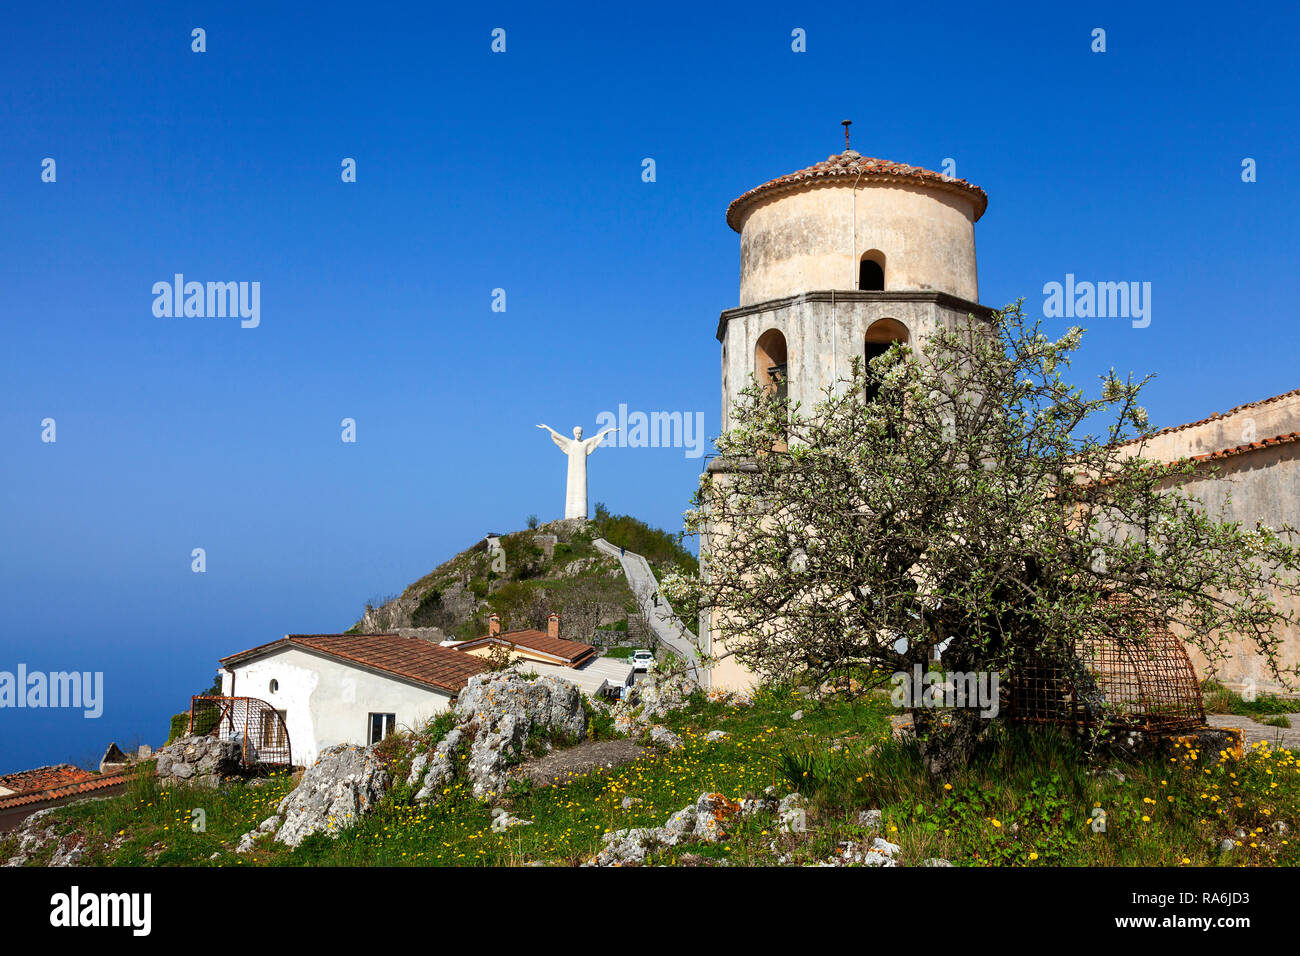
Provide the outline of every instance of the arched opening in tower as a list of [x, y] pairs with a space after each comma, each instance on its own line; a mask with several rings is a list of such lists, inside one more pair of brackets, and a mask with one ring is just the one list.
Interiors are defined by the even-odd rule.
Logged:
[[[786, 339], [782, 332], [776, 329], [769, 329], [760, 336], [755, 347], [755, 378], [770, 398], [786, 399], [789, 394], [788, 360]], [[784, 451], [788, 446], [783, 442], [778, 442], [774, 447], [774, 451]]]
[[756, 345], [755, 364], [755, 373], [757, 379], [771, 397], [784, 398], [788, 396], [788, 374], [787, 347], [784, 335], [778, 329], [770, 329], [760, 336]]
[[885, 354], [893, 343], [897, 342], [907, 344], [910, 339], [910, 334], [906, 326], [891, 318], [884, 318], [872, 323], [865, 333], [864, 358], [867, 365], [867, 383], [864, 397], [867, 402], [874, 401], [879, 391], [879, 382], [870, 364], [873, 359]]
[[858, 290], [863, 291], [883, 291], [885, 287], [884, 264], [884, 254], [876, 250], [865, 252], [860, 262]]

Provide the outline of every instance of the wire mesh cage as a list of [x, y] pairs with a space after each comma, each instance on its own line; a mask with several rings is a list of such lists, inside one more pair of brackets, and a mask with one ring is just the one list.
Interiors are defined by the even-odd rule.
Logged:
[[190, 733], [194, 735], [213, 736], [239, 743], [241, 748], [241, 764], [249, 769], [261, 766], [292, 766], [292, 755], [289, 737], [283, 714], [261, 699], [246, 697], [194, 696], [191, 704]]
[[1157, 615], [1122, 597], [1109, 597], [1106, 609], [1115, 627], [1111, 633], [1091, 635], [1066, 648], [1022, 662], [1012, 670], [1007, 704], [1009, 719], [1015, 723], [1066, 725], [1155, 734], [1179, 733], [1206, 726], [1203, 698], [1195, 671], [1183, 644]]

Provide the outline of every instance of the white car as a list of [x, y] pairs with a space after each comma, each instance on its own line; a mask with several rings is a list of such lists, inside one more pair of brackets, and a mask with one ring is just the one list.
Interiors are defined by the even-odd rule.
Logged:
[[633, 652], [631, 659], [633, 664], [633, 671], [650, 671], [654, 666], [655, 660], [652, 652], [644, 649], [640, 649]]

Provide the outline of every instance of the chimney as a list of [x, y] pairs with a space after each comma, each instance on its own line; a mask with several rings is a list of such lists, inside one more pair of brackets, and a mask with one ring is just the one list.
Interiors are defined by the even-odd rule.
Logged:
[[494, 636], [500, 634], [501, 629], [499, 616], [494, 613], [489, 618], [489, 636]]
[[553, 613], [548, 616], [548, 625], [547, 632], [549, 637], [559, 639], [559, 630], [560, 618], [558, 614]]

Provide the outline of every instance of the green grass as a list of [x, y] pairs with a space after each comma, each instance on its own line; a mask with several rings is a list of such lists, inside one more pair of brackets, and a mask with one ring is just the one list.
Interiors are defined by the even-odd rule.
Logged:
[[[153, 761], [139, 765], [142, 771], [133, 778], [125, 795], [75, 804], [57, 810], [49, 819], [59, 833], [79, 833], [87, 837], [88, 851], [81, 863], [88, 866], [205, 865], [227, 865], [238, 859], [232, 851], [240, 835], [274, 813], [279, 802], [294, 786], [288, 774], [274, 775], [259, 786], [236, 785], [215, 789], [173, 786], [161, 787], [152, 773]], [[0, 842], [0, 859], [17, 848]], [[54, 848], [48, 847], [33, 864], [45, 863]], [[194, 829], [201, 820], [203, 830]]]
[[1253, 717], [1300, 712], [1300, 699], [1283, 697], [1272, 694], [1259, 694], [1252, 700], [1246, 700], [1238, 693], [1213, 680], [1208, 679], [1202, 682], [1202, 689], [1205, 696], [1205, 708], [1207, 713], [1236, 715]]
[[[315, 837], [293, 851], [267, 840], [246, 856], [232, 854], [239, 836], [269, 816], [293, 782], [282, 776], [256, 788], [235, 784], [219, 791], [158, 787], [153, 778], [138, 780], [128, 795], [68, 808], [55, 815], [59, 828], [92, 834], [91, 865], [466, 865], [575, 864], [591, 858], [610, 829], [655, 826], [708, 790], [736, 800], [774, 785], [781, 794], [797, 788], [809, 798], [807, 833], [781, 834], [769, 813], [734, 821], [726, 842], [666, 849], [656, 861], [675, 863], [687, 854], [769, 866], [780, 853], [797, 862], [824, 862], [842, 841], [869, 838], [855, 822], [859, 810], [882, 809], [887, 839], [899, 844], [905, 865], [940, 856], [960, 865], [1294, 865], [1300, 862], [1291, 838], [1300, 826], [1300, 767], [1293, 752], [1256, 745], [1239, 760], [1177, 748], [1170, 757], [1095, 765], [1057, 733], [1003, 729], [991, 735], [966, 767], [945, 781], [924, 774], [915, 743], [890, 738], [888, 697], [876, 694], [814, 702], [786, 690], [758, 693], [752, 706], [732, 706], [697, 695], [664, 721], [686, 744], [681, 751], [650, 755], [610, 772], [585, 774], [543, 789], [517, 785], [502, 801], [513, 815], [535, 823], [494, 834], [490, 804], [473, 799], [464, 783], [453, 784], [439, 804], [418, 808], [403, 780], [414, 752], [392, 737], [380, 749], [398, 782], [377, 811], [335, 839]], [[206, 811], [207, 832], [195, 833], [190, 824], [195, 807]], [[714, 728], [728, 731], [730, 738], [710, 745], [703, 736]], [[429, 727], [420, 745], [426, 749], [447, 727]], [[1228, 855], [1218, 849], [1225, 835], [1238, 844]], [[629, 809], [620, 807], [625, 796], [641, 800]]]

